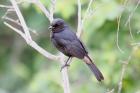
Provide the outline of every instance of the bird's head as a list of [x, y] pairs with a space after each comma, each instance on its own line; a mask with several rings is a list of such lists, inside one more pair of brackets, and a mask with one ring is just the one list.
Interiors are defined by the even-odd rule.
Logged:
[[63, 30], [66, 24], [65, 24], [64, 20], [60, 19], [61, 18], [57, 18], [53, 20], [49, 28], [52, 32], [59, 32]]

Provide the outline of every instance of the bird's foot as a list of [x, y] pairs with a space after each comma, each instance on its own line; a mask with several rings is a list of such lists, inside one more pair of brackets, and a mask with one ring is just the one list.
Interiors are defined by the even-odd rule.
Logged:
[[71, 65], [67, 64], [65, 64], [61, 67], [60, 72], [66, 67], [69, 67]]

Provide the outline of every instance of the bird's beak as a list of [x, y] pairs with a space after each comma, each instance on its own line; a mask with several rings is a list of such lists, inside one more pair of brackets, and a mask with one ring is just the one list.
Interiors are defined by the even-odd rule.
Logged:
[[48, 29], [50, 30], [54, 27], [51, 26], [50, 25]]

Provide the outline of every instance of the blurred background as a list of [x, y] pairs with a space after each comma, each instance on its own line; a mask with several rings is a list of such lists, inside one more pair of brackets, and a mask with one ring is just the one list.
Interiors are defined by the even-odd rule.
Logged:
[[[120, 80], [122, 69], [123, 62], [128, 60], [129, 56], [131, 56], [129, 63], [126, 67], [126, 70], [123, 77], [122, 93], [140, 93], [140, 47], [132, 44], [140, 42], [140, 5], [135, 9], [138, 4], [138, 0], [95, 0], [93, 3], [87, 18], [84, 23], [83, 32], [81, 38], [87, 48], [92, 59], [94, 58], [96, 64], [102, 72], [105, 78], [105, 80], [101, 83], [98, 82], [90, 71], [82, 61], [75, 58], [73, 59], [70, 67], [69, 68], [69, 77], [71, 89], [72, 93], [106, 93], [111, 90], [114, 89], [113, 93], [117, 93], [118, 89], [118, 84]], [[0, 93], [63, 93], [63, 89], [61, 85], [61, 76], [60, 69], [61, 67], [59, 63], [48, 59], [43, 56], [35, 50], [26, 44], [22, 37], [3, 24], [6, 20], [2, 19], [3, 15], [5, 14], [6, 10], [5, 8], [0, 8]], [[34, 40], [42, 47], [48, 51], [56, 55], [58, 52], [54, 47], [50, 41], [50, 31], [48, 30], [49, 22], [45, 15], [41, 11], [38, 7], [30, 3], [25, 1], [20, 4], [20, 8], [27, 23], [28, 27], [35, 30], [38, 34], [31, 33]], [[58, 17], [64, 19], [71, 27], [75, 32], [77, 28], [77, 0], [57, 0], [55, 12], [54, 17]], [[116, 43], [117, 37], [118, 16], [121, 16], [118, 42], [120, 47], [123, 51], [123, 53], [119, 51]], [[83, 17], [88, 5], [89, 0], [81, 0], [82, 6], [82, 15]], [[47, 8], [49, 8], [51, 1], [49, 0], [40, 0]], [[10, 5], [10, 0], [0, 0], [0, 4]], [[125, 24], [131, 14], [130, 24], [126, 25]], [[16, 18], [15, 12], [8, 15], [11, 17]]]

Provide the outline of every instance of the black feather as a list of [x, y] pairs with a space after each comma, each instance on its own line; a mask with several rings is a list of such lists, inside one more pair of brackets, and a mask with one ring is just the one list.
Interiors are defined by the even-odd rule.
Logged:
[[86, 62], [87, 65], [94, 74], [97, 80], [99, 81], [104, 80], [104, 78], [101, 72], [100, 71], [92, 61], [88, 55], [86, 57], [89, 59], [90, 63], [88, 62]]

